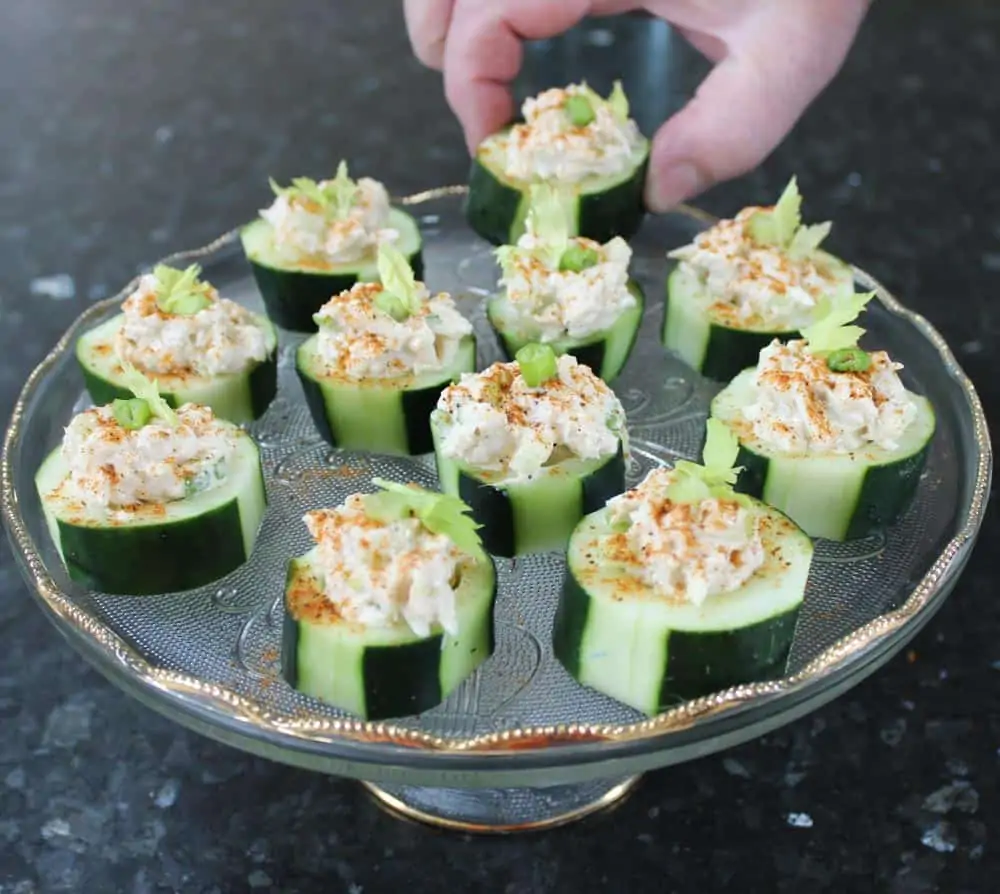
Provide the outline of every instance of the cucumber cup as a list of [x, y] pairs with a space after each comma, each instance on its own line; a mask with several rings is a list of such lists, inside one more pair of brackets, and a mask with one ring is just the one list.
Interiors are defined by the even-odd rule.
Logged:
[[[443, 389], [476, 366], [476, 343], [471, 324], [458, 314], [449, 295], [431, 296], [417, 280], [403, 255], [387, 244], [379, 249], [379, 271], [381, 282], [359, 285], [332, 298], [316, 316], [320, 331], [303, 342], [296, 351], [296, 369], [312, 418], [320, 434], [334, 447], [402, 455], [415, 455], [430, 452], [433, 446], [429, 419]], [[405, 368], [419, 359], [410, 350], [414, 340], [431, 346], [431, 355], [419, 370]], [[358, 371], [351, 364], [358, 353], [380, 366], [379, 375]]]
[[[471, 166], [465, 212], [468, 223], [477, 233], [495, 245], [515, 244], [524, 232], [532, 185], [544, 182], [559, 188], [573, 234], [604, 242], [618, 235], [627, 239], [637, 231], [644, 216], [643, 192], [650, 146], [628, 117], [628, 102], [618, 83], [607, 101], [582, 84], [571, 86], [565, 91], [550, 91], [535, 99], [526, 123], [512, 125], [485, 139], [477, 149]], [[629, 147], [614, 171], [592, 159], [583, 159], [583, 176], [578, 169], [572, 178], [551, 176], [531, 167], [512, 175], [508, 159], [513, 147], [521, 146], [532, 127], [539, 101], [551, 106], [553, 99], [559, 108], [542, 109], [541, 114], [559, 117], [563, 135], [544, 150], [552, 155], [560, 155], [560, 139], [584, 142], [590, 138], [598, 139], [602, 128], [617, 128]], [[585, 173], [588, 162], [596, 167], [593, 173]], [[606, 149], [595, 148], [595, 160]]]
[[[481, 551], [473, 524], [461, 515], [467, 509], [454, 498], [376, 479], [385, 490], [361, 498], [370, 515], [364, 523], [369, 548], [365, 553], [354, 540], [345, 557], [369, 581], [368, 598], [376, 599], [385, 589], [379, 575], [396, 557], [376, 545], [381, 523], [426, 524], [431, 534], [442, 534], [463, 551], [445, 594], [455, 609], [447, 629], [439, 618], [414, 627], [404, 615], [390, 611], [387, 597], [386, 611], [376, 619], [363, 619], [353, 605], [329, 598], [328, 583], [336, 592], [337, 582], [327, 582], [320, 546], [289, 562], [285, 588], [282, 666], [284, 678], [294, 689], [370, 721], [417, 714], [436, 706], [492, 654], [494, 647], [493, 609], [496, 596], [496, 577], [492, 561]], [[398, 568], [401, 574], [422, 560], [417, 549]], [[339, 529], [333, 536], [341, 538], [353, 519], [338, 519]]]
[[[530, 471], [519, 475], [478, 466], [452, 454], [447, 448], [448, 435], [458, 423], [451, 411], [456, 398], [446, 390], [430, 419], [441, 491], [458, 497], [470, 507], [472, 516], [482, 527], [480, 533], [485, 548], [495, 556], [510, 557], [564, 548], [575, 525], [584, 515], [604, 505], [608, 499], [624, 490], [626, 449], [623, 412], [595, 422], [606, 429], [607, 450], [596, 456], [582, 457], [563, 446], [557, 446], [548, 457], [537, 457]], [[544, 396], [546, 388], [556, 388], [556, 356], [548, 346], [527, 345], [518, 352], [516, 363], [495, 365], [478, 375], [504, 384], [500, 387], [515, 387], [518, 376]], [[524, 410], [512, 402], [505, 411], [509, 418], [518, 418]], [[470, 385], [464, 378], [454, 389], [462, 390]], [[579, 374], [592, 377], [590, 370], [582, 367]], [[608, 403], [620, 406], [612, 394]], [[565, 356], [558, 363], [576, 362]], [[506, 398], [496, 397], [501, 407]]]
[[[679, 462], [666, 492], [685, 491], [654, 507], [660, 524], [676, 524], [676, 518], [697, 518], [696, 509], [706, 501], [729, 501], [734, 524], [750, 523], [759, 538], [758, 565], [734, 587], [706, 593], [696, 600], [680, 590], [666, 590], [648, 572], [648, 564], [656, 559], [656, 537], [639, 552], [629, 537], [630, 527], [642, 522], [621, 520], [609, 505], [584, 517], [569, 539], [566, 574], [554, 625], [553, 642], [555, 655], [571, 676], [580, 682], [651, 716], [675, 704], [736, 685], [782, 675], [805, 594], [813, 550], [809, 537], [783, 514], [761, 502], [735, 494], [726, 480], [738, 447], [732, 438], [726, 454], [717, 465], [706, 447], [706, 467]], [[673, 557], [680, 567], [678, 577], [711, 561], [711, 555], [693, 553]], [[667, 470], [658, 470], [626, 497], [648, 487], [651, 479]], [[700, 536], [696, 526], [684, 535], [688, 544]], [[721, 536], [716, 525], [711, 536]]]
[[[831, 228], [828, 223], [809, 226], [802, 225], [799, 214], [801, 200], [794, 177], [773, 209], [746, 209], [734, 220], [722, 221], [690, 245], [669, 252], [678, 262], [667, 277], [661, 342], [698, 372], [710, 379], [727, 382], [742, 370], [755, 364], [760, 351], [775, 339], [786, 341], [798, 337], [802, 326], [810, 323], [826, 300], [847, 300], [853, 292], [853, 275], [851, 267], [818, 247]], [[737, 281], [731, 287], [753, 295], [756, 302], [762, 289], [769, 299], [762, 308], [746, 306], [713, 291], [707, 270], [692, 264], [692, 260], [701, 250], [717, 255], [716, 263], [729, 264]], [[794, 295], [815, 305], [815, 313], [790, 304]]]
[[[259, 217], [241, 230], [241, 242], [269, 316], [279, 327], [296, 332], [316, 332], [314, 315], [332, 296], [351, 288], [355, 283], [379, 280], [375, 244], [352, 260], [334, 261], [318, 246], [313, 250], [291, 252], [279, 247], [274, 223]], [[358, 207], [363, 198], [360, 184], [348, 178], [345, 166], [342, 162], [336, 179], [317, 183], [306, 178], [297, 178], [290, 187], [282, 189], [271, 183], [279, 201], [292, 202], [321, 218], [331, 232], [355, 216], [363, 228], [370, 224]], [[395, 247], [404, 255], [417, 277], [423, 276], [422, 239], [416, 220], [400, 208], [391, 207], [379, 229], [396, 231]]]

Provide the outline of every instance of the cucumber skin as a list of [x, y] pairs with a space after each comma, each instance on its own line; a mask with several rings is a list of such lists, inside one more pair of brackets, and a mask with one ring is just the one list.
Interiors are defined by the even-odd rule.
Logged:
[[785, 342], [799, 336], [797, 332], [756, 333], [711, 324], [709, 340], [700, 372], [703, 377], [719, 382], [727, 382], [744, 369], [756, 365], [761, 351], [775, 339]]
[[[510, 497], [504, 489], [484, 483], [458, 469], [458, 495], [470, 508], [472, 517], [483, 526], [479, 531], [484, 548], [493, 555], [506, 558], [527, 554], [532, 550], [523, 548], [524, 538], [514, 527], [514, 514]], [[625, 491], [625, 464], [623, 448], [619, 442], [618, 452], [602, 466], [581, 480], [581, 511], [579, 517], [567, 517], [564, 534], [567, 540], [581, 517], [603, 507], [608, 499]], [[554, 540], [560, 532], [546, 532]]]
[[242, 538], [238, 503], [235, 498], [229, 503], [194, 518], [177, 522], [131, 528], [102, 528], [75, 526], [58, 520], [61, 552], [70, 578], [94, 590], [110, 594], [149, 595], [194, 589], [219, 579], [240, 567], [247, 559]]
[[[645, 311], [645, 299], [643, 290], [637, 281], [630, 279], [628, 287], [638, 302], [638, 320], [632, 333], [628, 348], [621, 366], [615, 370], [604, 370], [607, 341], [607, 335], [594, 341], [572, 344], [561, 342], [553, 343], [552, 346], [556, 353], [566, 353], [576, 358], [578, 362], [587, 366], [604, 381], [609, 384], [618, 377], [627, 363], [638, 337]], [[488, 315], [488, 320], [495, 334], [503, 355], [508, 362], [513, 361], [517, 352], [526, 342], [509, 338], [502, 332]]]
[[471, 228], [479, 235], [494, 245], [503, 245], [513, 242], [511, 229], [522, 200], [522, 191], [497, 180], [477, 158], [473, 158], [469, 175], [468, 192], [463, 203], [463, 213]]
[[[365, 649], [360, 670], [366, 680], [374, 680], [374, 685], [365, 687], [365, 720], [374, 721], [418, 714], [438, 705], [443, 700], [439, 676], [443, 636], [439, 634], [406, 645], [369, 647]], [[282, 676], [291, 687], [297, 689], [299, 681], [297, 656], [299, 636], [299, 624], [286, 609], [284, 617], [281, 656]]]
[[[860, 539], [882, 530], [893, 524], [909, 506], [917, 490], [928, 457], [931, 441], [928, 441], [920, 450], [898, 461], [870, 467], [866, 473], [850, 520], [841, 541]], [[735, 465], [743, 467], [734, 490], [759, 499], [763, 497], [770, 459], [755, 452], [741, 444]]]
[[[249, 260], [255, 281], [265, 305], [268, 317], [278, 326], [288, 331], [309, 333], [316, 332], [318, 328], [312, 316], [333, 296], [351, 288], [359, 281], [356, 274], [339, 274], [331, 275], [273, 268]], [[424, 271], [422, 251], [418, 249], [408, 260], [418, 281], [422, 280]]]
[[[648, 164], [648, 156], [628, 179], [604, 192], [580, 195], [578, 199], [577, 234], [605, 243], [617, 235], [628, 240], [637, 232], [647, 212], [642, 198]], [[465, 217], [471, 228], [483, 238], [495, 245], [514, 244], [522, 234], [514, 226], [523, 197], [522, 190], [499, 181], [478, 158], [473, 158], [468, 179], [469, 188], [463, 207]]]
[[[437, 706], [443, 699], [439, 673], [443, 635], [439, 634], [407, 645], [372, 647], [366, 649], [361, 670], [366, 680], [373, 679], [375, 685], [366, 688], [366, 720], [375, 721], [418, 714]], [[285, 607], [280, 661], [282, 678], [294, 689], [298, 689], [299, 680], [298, 665], [299, 623]], [[496, 648], [495, 615], [491, 609], [488, 620], [488, 643], [487, 656], [492, 655]], [[294, 570], [294, 563], [290, 563], [286, 578], [286, 592]], [[494, 605], [496, 598], [497, 578], [494, 569], [493, 597]]]
[[[420, 455], [434, 450], [429, 420], [442, 392], [450, 383], [446, 381], [429, 388], [400, 392], [400, 402], [405, 424], [407, 441], [406, 455]], [[322, 438], [333, 447], [340, 446], [341, 441], [331, 424], [326, 412], [325, 400], [321, 384], [304, 373], [297, 370], [307, 405], [314, 423]], [[389, 452], [389, 446], [374, 441], [368, 442], [355, 438], [350, 449], [364, 449], [376, 452]]]
[[[434, 410], [442, 392], [454, 380], [444, 380], [439, 384], [420, 389], [400, 390], [400, 410], [403, 415], [407, 442], [405, 455], [420, 455], [433, 451], [433, 438], [430, 426], [430, 415]], [[334, 430], [326, 411], [326, 403], [321, 383], [301, 369], [297, 359], [296, 370], [313, 422], [322, 438], [333, 447], [339, 447], [341, 439]], [[371, 439], [357, 438], [351, 442], [350, 448], [382, 452], [398, 453], [393, 447]], [[476, 349], [473, 343], [473, 358]], [[470, 339], [475, 340], [475, 336], [471, 334]]]
[[[709, 337], [701, 367], [697, 371], [705, 377], [714, 381], [727, 382], [743, 370], [757, 365], [760, 352], [775, 339], [785, 342], [801, 336], [797, 329], [767, 333], [742, 330], [709, 323]], [[667, 277], [661, 333], [661, 342], [668, 348], [666, 336], [672, 298], [671, 293], [672, 276]]]
[[[674, 630], [669, 633], [667, 648], [667, 665], [660, 689], [658, 710], [664, 710], [681, 702], [713, 693], [739, 684], [780, 678], [784, 672], [801, 603], [788, 611], [740, 629], [707, 633], [695, 633]], [[590, 597], [568, 568], [553, 627], [553, 646], [555, 656], [571, 676], [578, 678], [580, 674], [580, 649], [587, 626]]]
[[[253, 420], [258, 419], [265, 413], [277, 394], [277, 356], [278, 350], [277, 345], [265, 360], [254, 366], [249, 372], [252, 416]], [[92, 373], [86, 366], [80, 364], [86, 388], [95, 406], [103, 406], [118, 398], [127, 399], [133, 397], [132, 392]], [[165, 392], [160, 394], [172, 408], [177, 409], [181, 404], [177, 396], [172, 393]], [[252, 420], [232, 419], [233, 422], [240, 423]]]
[[628, 180], [605, 192], [581, 196], [579, 210], [579, 234], [603, 243], [618, 235], [627, 240], [637, 233], [643, 222], [646, 212], [643, 196], [648, 165], [648, 155]]

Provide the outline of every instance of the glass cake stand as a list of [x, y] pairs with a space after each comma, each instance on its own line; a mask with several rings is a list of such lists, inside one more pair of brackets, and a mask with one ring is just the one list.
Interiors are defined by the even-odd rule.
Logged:
[[[42, 457], [59, 442], [64, 424], [88, 403], [72, 349], [78, 334], [116, 313], [125, 292], [88, 308], [29, 377], [12, 416], [2, 456], [2, 513], [20, 566], [43, 611], [81, 654], [123, 690], [172, 719], [219, 741], [274, 760], [362, 780], [381, 804], [402, 815], [465, 831], [509, 831], [556, 826], [609, 806], [625, 796], [642, 772], [726, 749], [813, 711], [872, 673], [905, 645], [941, 606], [967, 562], [982, 520], [993, 465], [987, 428], [977, 394], [937, 332], [858, 269], [859, 288], [879, 290], [864, 319], [870, 339], [903, 363], [906, 386], [928, 395], [937, 412], [938, 429], [915, 503], [895, 528], [846, 545], [820, 540], [785, 678], [737, 687], [677, 706], [652, 719], [574, 682], [553, 657], [549, 637], [564, 561], [557, 553], [498, 561], [497, 652], [440, 706], [420, 716], [367, 724], [293, 690], [279, 676], [285, 561], [308, 547], [301, 515], [308, 509], [336, 504], [375, 475], [436, 485], [432, 457], [403, 459], [333, 450], [320, 439], [309, 417], [292, 364], [299, 336], [281, 334], [279, 395], [265, 416], [251, 427], [263, 460], [270, 506], [254, 553], [247, 565], [208, 588], [153, 597], [112, 596], [83, 590], [69, 580], [46, 533], [32, 478]], [[659, 343], [667, 249], [686, 242], [711, 219], [690, 208], [648, 219], [634, 241], [634, 273], [647, 292], [647, 311], [633, 356], [615, 388], [627, 410], [632, 448], [627, 471], [630, 486], [659, 464], [697, 455], [709, 400], [717, 389], [662, 349]], [[485, 319], [483, 298], [494, 288], [497, 274], [490, 249], [463, 224], [461, 187], [446, 187], [403, 199], [422, 225], [429, 288], [450, 291], [477, 326], [481, 367], [501, 357]], [[166, 259], [173, 264], [197, 261], [222, 294], [258, 310], [262, 307], [235, 232], [204, 247]]]

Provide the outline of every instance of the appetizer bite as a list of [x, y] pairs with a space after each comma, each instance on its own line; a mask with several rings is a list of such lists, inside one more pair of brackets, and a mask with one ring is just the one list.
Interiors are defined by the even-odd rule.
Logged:
[[608, 98], [604, 99], [583, 83], [549, 90], [525, 101], [522, 108], [523, 120], [485, 139], [478, 148], [472, 165], [465, 211], [469, 224], [478, 234], [497, 245], [515, 244], [522, 235], [530, 201], [530, 184], [545, 182], [559, 188], [574, 233], [603, 243], [615, 236], [628, 238], [638, 230], [645, 212], [642, 197], [650, 145], [629, 115], [629, 104], [619, 81]]
[[851, 324], [874, 292], [838, 305], [802, 332], [803, 338], [786, 344], [776, 340], [761, 351], [757, 365], [739, 374], [712, 402], [711, 415], [728, 425], [739, 439], [741, 472], [738, 488], [782, 510], [811, 536], [841, 541], [863, 537], [894, 522], [910, 502], [918, 486], [935, 429], [935, 414], [928, 399], [906, 390], [897, 372], [903, 367], [882, 351], [865, 351], [856, 344], [865, 330]]
[[266, 507], [266, 494], [257, 446], [248, 434], [232, 423], [216, 418], [210, 408], [187, 403], [174, 411], [143, 375], [125, 361], [122, 375], [135, 397], [115, 399], [111, 404], [77, 413], [66, 429], [62, 444], [43, 461], [35, 480], [52, 540], [71, 578], [97, 591], [116, 594], [167, 593], [201, 587], [235, 570], [250, 557]]
[[853, 294], [853, 275], [850, 266], [818, 248], [831, 229], [830, 222], [807, 226], [800, 222], [801, 197], [793, 177], [774, 208], [745, 207], [733, 220], [723, 220], [698, 235], [692, 243], [669, 252], [668, 256], [679, 261], [668, 278], [662, 339], [666, 347], [708, 378], [725, 382], [755, 362], [759, 351], [775, 339], [788, 340], [813, 321], [822, 302], [846, 300]]
[[350, 179], [345, 161], [340, 163], [335, 179], [316, 182], [307, 178], [295, 178], [289, 187], [279, 187], [273, 180], [269, 182], [276, 197], [272, 204], [260, 212], [260, 218], [245, 227], [240, 238], [270, 317], [285, 330], [315, 332], [314, 315], [331, 296], [350, 288], [355, 282], [375, 280], [378, 275], [376, 262], [379, 245], [392, 244], [407, 258], [419, 277], [422, 273], [421, 237], [414, 217], [392, 206], [384, 184], [370, 178]]
[[640, 484], [583, 519], [570, 538], [565, 579], [554, 627], [554, 654], [576, 680], [652, 716], [675, 703], [736, 685], [780, 676], [786, 664], [811, 565], [813, 547], [809, 537], [779, 511], [732, 490], [738, 445], [724, 424], [709, 419], [702, 466], [686, 461], [650, 472]]
[[375, 478], [379, 493], [350, 495], [338, 508], [310, 511], [303, 519], [317, 545], [288, 564], [282, 659], [283, 674], [293, 688], [366, 719], [377, 720], [420, 713], [438, 704], [492, 654], [494, 646], [493, 621], [496, 581], [492, 560], [483, 552], [474, 523], [465, 513], [469, 509], [455, 498]]
[[482, 527], [481, 536], [488, 551], [497, 556], [508, 557], [563, 548], [578, 519], [624, 489], [627, 436], [624, 410], [614, 392], [589, 369], [567, 353], [557, 358], [550, 346], [531, 344], [520, 349], [514, 362], [496, 363], [482, 372], [463, 376], [458, 383], [445, 389], [431, 418], [436, 461], [442, 491], [462, 498]]
[[173, 409], [188, 403], [209, 407], [216, 416], [241, 425], [262, 416], [277, 393], [277, 333], [269, 320], [220, 295], [212, 285], [200, 279], [201, 268], [196, 264], [182, 270], [159, 264], [151, 273], [141, 277], [136, 288], [122, 303], [122, 312], [79, 337], [75, 352], [90, 396], [96, 405], [131, 396], [126, 369], [129, 364], [145, 374], [156, 378], [161, 396]]
[[503, 273], [500, 284], [505, 290], [488, 301], [487, 316], [509, 360], [527, 343], [548, 343], [557, 354], [569, 353], [609, 383], [622, 371], [638, 335], [644, 308], [643, 294], [639, 284], [630, 278], [628, 268], [633, 253], [625, 241], [617, 236], [604, 245], [583, 237], [571, 237], [564, 207], [553, 189], [543, 186], [532, 188], [532, 207], [528, 216], [526, 232], [515, 245], [499, 247], [496, 254]]
[[444, 387], [462, 374], [475, 369], [476, 345], [472, 324], [460, 314], [449, 294], [430, 295], [424, 284], [417, 281], [405, 258], [390, 245], [379, 248], [378, 269], [381, 282], [358, 283], [327, 301], [314, 316], [319, 331], [301, 344], [296, 353], [296, 367], [312, 417], [322, 436], [333, 446], [400, 455], [424, 454], [432, 449], [429, 418]]

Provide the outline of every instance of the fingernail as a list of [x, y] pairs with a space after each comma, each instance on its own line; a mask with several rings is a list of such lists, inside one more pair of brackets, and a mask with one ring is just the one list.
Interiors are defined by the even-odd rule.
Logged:
[[703, 177], [695, 166], [688, 162], [679, 162], [659, 171], [652, 170], [646, 200], [648, 207], [655, 212], [664, 212], [697, 194], [704, 188]]

